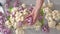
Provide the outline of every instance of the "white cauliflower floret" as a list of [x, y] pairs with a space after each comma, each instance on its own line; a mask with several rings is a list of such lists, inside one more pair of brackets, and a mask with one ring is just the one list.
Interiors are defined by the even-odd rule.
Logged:
[[8, 21], [6, 21], [5, 24], [8, 28], [11, 28], [12, 24]]
[[19, 17], [21, 17], [23, 15], [20, 11], [19, 13]]
[[16, 28], [17, 30], [17, 23], [15, 22], [13, 26], [15, 30]]
[[14, 22], [14, 17], [13, 19], [11, 15], [10, 19], [9, 19], [12, 24], [13, 25], [15, 21]]
[[53, 20], [50, 16], [47, 20], [49, 21]]
[[47, 20], [51, 18], [52, 20], [52, 15], [47, 15], [46, 13], [45, 17]]
[[15, 32], [17, 33], [15, 34], [24, 34], [24, 30], [18, 29], [17, 28]]
[[49, 14], [50, 13], [53, 11], [48, 7], [47, 7], [43, 9], [44, 13], [48, 14], [47, 13]]
[[42, 24], [39, 22], [39, 21], [38, 19], [33, 27], [35, 28], [36, 32], [37, 31], [40, 29]]
[[56, 27], [57, 30], [60, 30], [60, 25], [59, 23]]
[[47, 0], [48, 2], [47, 6], [50, 8], [54, 7], [53, 6], [53, 3], [49, 0]]
[[53, 7], [53, 3], [48, 3], [48, 7], [51, 8]]
[[51, 28], [55, 28], [56, 24], [56, 22], [52, 20], [51, 20], [48, 22], [48, 26]]
[[24, 19], [23, 13], [19, 12], [16, 12], [15, 16], [16, 16], [15, 20], [18, 22], [19, 21], [23, 21]]
[[21, 16], [20, 19], [20, 21], [24, 21], [24, 16]]
[[23, 15], [27, 15], [28, 14], [27, 9], [24, 9]]
[[53, 17], [53, 19], [58, 20], [60, 19], [60, 12], [58, 10], [54, 10], [52, 13]]
[[22, 6], [24, 8], [26, 8], [26, 4], [23, 3]]
[[17, 16], [15, 17], [19, 16], [19, 12], [16, 12], [15, 16]]

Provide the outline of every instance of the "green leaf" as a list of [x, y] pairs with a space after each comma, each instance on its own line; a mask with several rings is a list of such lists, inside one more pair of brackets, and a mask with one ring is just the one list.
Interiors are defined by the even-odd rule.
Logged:
[[[44, 16], [43, 8], [41, 8], [40, 12], [41, 16]], [[45, 18], [41, 19], [40, 23], [43, 25], [44, 23], [44, 19]]]
[[41, 27], [44, 23], [44, 19], [43, 18], [40, 22], [42, 24]]
[[9, 10], [11, 12], [13, 7], [10, 7]]
[[43, 8], [40, 10], [40, 14], [43, 16], [44, 15]]

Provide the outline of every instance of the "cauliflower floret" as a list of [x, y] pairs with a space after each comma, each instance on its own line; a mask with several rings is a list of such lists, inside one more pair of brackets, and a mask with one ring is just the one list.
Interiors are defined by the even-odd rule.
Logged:
[[11, 28], [12, 24], [8, 21], [6, 21], [5, 24], [8, 28]]
[[52, 15], [45, 15], [45, 17], [47, 20], [51, 18], [52, 20]]
[[42, 24], [38, 21], [40, 20], [37, 20], [33, 27], [34, 27], [37, 32], [41, 27]]
[[48, 22], [48, 26], [51, 28], [55, 28], [56, 24], [56, 22], [52, 20], [51, 20]]
[[15, 34], [24, 34], [24, 30], [18, 29], [17, 28], [15, 32], [17, 33]]
[[21, 17], [23, 15], [20, 11], [19, 13], [19, 17]]
[[20, 19], [20, 21], [24, 21], [24, 16], [21, 16]]
[[53, 19], [58, 20], [60, 19], [60, 12], [58, 10], [54, 10], [52, 13], [53, 17]]
[[49, 14], [53, 11], [48, 7], [47, 7], [43, 9], [44, 13], [46, 13], [47, 14], [48, 13]]
[[15, 17], [19, 16], [19, 12], [16, 12], [15, 16], [17, 16]]
[[24, 8], [26, 8], [26, 4], [23, 3], [22, 6]]
[[59, 23], [56, 27], [57, 30], [60, 30], [60, 25]]
[[53, 3], [49, 0], [47, 0], [48, 2], [47, 6], [50, 8], [54, 7], [53, 6]]
[[48, 3], [48, 7], [51, 8], [53, 7], [53, 3]]
[[15, 19], [11, 16], [10, 15], [10, 20], [9, 18], [11, 25], [14, 25], [15, 21]]
[[15, 30], [16, 28], [17, 30], [17, 23], [15, 22], [13, 26]]
[[27, 9], [24, 9], [23, 15], [27, 15], [28, 14]]

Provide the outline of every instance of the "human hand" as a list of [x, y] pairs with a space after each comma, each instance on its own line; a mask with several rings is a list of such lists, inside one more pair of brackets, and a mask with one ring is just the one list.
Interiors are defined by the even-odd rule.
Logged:
[[43, 3], [43, 0], [37, 0], [36, 3], [36, 5], [32, 11], [32, 13], [28, 15], [27, 16], [26, 18], [32, 17], [33, 21], [32, 19], [33, 25], [35, 23], [38, 17], [39, 13], [40, 10]]

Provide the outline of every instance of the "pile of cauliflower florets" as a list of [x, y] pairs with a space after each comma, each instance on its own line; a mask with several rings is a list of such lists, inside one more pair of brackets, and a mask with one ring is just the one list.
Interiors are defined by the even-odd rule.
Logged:
[[59, 26], [60, 22], [60, 11], [56, 10], [51, 10], [54, 8], [53, 3], [52, 3], [48, 0], [48, 4], [46, 5], [44, 2], [43, 6], [43, 10], [45, 14], [45, 18], [48, 22], [48, 26], [51, 28], [55, 28], [59, 30], [60, 30], [60, 24]]
[[[25, 21], [25, 17], [32, 12], [28, 10], [25, 4], [23, 4], [19, 7], [13, 7], [10, 12], [10, 15], [7, 17], [9, 17], [7, 21], [6, 20], [5, 25], [9, 28], [11, 28], [15, 29], [16, 34], [24, 34], [24, 29], [31, 28], [35, 28], [37, 31], [41, 26], [41, 24], [39, 20], [37, 20], [35, 24], [31, 25], [32, 21], [32, 20], [31, 16], [28, 20], [27, 18], [26, 21], [27, 19], [29, 23], [28, 23]], [[22, 7], [21, 8], [21, 6], [22, 6]], [[32, 6], [32, 8], [33, 8], [33, 7]], [[32, 9], [31, 8], [31, 10], [32, 10]]]

